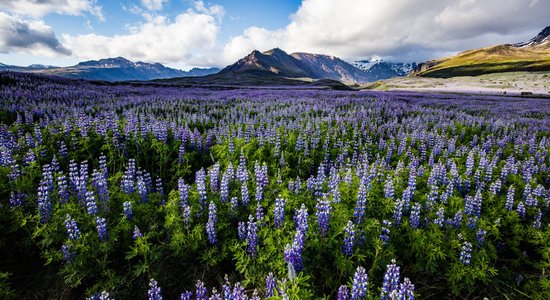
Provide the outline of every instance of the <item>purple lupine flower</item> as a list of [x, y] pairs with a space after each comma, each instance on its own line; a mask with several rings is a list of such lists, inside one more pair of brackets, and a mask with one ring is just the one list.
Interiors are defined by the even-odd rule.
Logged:
[[354, 213], [354, 223], [356, 224], [360, 224], [363, 222], [365, 210], [367, 193], [367, 189], [365, 185], [361, 182], [359, 189], [355, 208]]
[[461, 209], [456, 212], [452, 221], [452, 223], [456, 228], [460, 228], [460, 227], [462, 223], [463, 213]]
[[308, 227], [308, 213], [307, 209], [304, 204], [302, 204], [300, 209], [296, 212], [294, 219], [296, 225], [296, 229], [305, 233], [307, 233]]
[[265, 297], [267, 298], [275, 296], [275, 293], [274, 293], [277, 288], [277, 282], [273, 272], [269, 272], [268, 276], [266, 278], [266, 292]]
[[234, 153], [235, 147], [234, 148], [234, 143], [232, 138], [229, 138], [228, 145], [228, 149], [229, 153], [232, 153], [230, 154]]
[[93, 191], [88, 191], [90, 192], [86, 192], [86, 204], [87, 212], [89, 215], [93, 215], [97, 214], [97, 203], [96, 205], [95, 197]]
[[146, 203], [147, 201], [147, 193], [148, 193], [146, 185], [144, 179], [143, 181], [143, 177], [139, 176], [137, 179], [137, 189], [140, 199], [141, 203]]
[[189, 228], [191, 220], [191, 209], [189, 205], [188, 204], [184, 204], [182, 207], [182, 217], [183, 221], [187, 228]]
[[69, 195], [67, 183], [67, 179], [65, 175], [62, 175], [58, 176], [57, 180], [58, 196], [59, 194], [60, 203], [67, 203], [69, 200]]
[[402, 283], [400, 284], [398, 296], [398, 300], [415, 300], [414, 293], [414, 286], [411, 282], [409, 278], [405, 277]]
[[164, 197], [164, 191], [162, 182], [161, 178], [157, 177], [156, 180], [155, 188], [155, 192], [159, 194], [162, 197]]
[[106, 218], [96, 217], [96, 226], [100, 241], [104, 241], [108, 239], [107, 227], [106, 226]]
[[107, 206], [109, 201], [108, 186], [106, 178], [104, 174], [99, 172], [96, 170], [94, 170], [92, 176], [92, 185], [95, 189], [97, 193], [99, 198], [99, 202], [100, 202], [103, 209], [106, 209]]
[[204, 209], [205, 203], [207, 199], [207, 194], [205, 180], [206, 174], [204, 168], [201, 168], [200, 170], [196, 172], [196, 178], [195, 182], [196, 184], [200, 202], [201, 205]]
[[353, 280], [353, 284], [351, 290], [351, 299], [354, 300], [362, 299], [366, 296], [368, 288], [368, 277], [364, 268], [360, 266], [361, 267], [358, 267], [354, 275]]
[[472, 230], [474, 230], [477, 226], [478, 217], [474, 216], [472, 217], [468, 217], [467, 223], [467, 227]]
[[215, 226], [217, 221], [216, 206], [212, 200], [209, 205], [209, 212], [208, 221], [206, 225], [206, 230], [209, 242], [213, 245], [217, 244], [217, 236]]
[[285, 200], [279, 194], [279, 197], [275, 199], [274, 216], [274, 223], [275, 227], [280, 228], [283, 226], [284, 220]]
[[392, 178], [388, 178], [386, 181], [384, 188], [384, 194], [385, 198], [393, 199], [394, 197], [394, 187]]
[[249, 219], [247, 229], [247, 251], [252, 257], [256, 257], [257, 255], [258, 238], [257, 231], [257, 222], [255, 222], [253, 216], [249, 214]]
[[52, 205], [50, 199], [48, 187], [42, 183], [41, 183], [38, 188], [38, 211], [39, 209], [40, 219], [41, 223], [47, 223], [50, 219], [52, 211]]
[[481, 229], [481, 228], [477, 230], [476, 235], [476, 240], [479, 247], [482, 247], [485, 241], [486, 237], [487, 230]]
[[399, 290], [400, 272], [400, 267], [396, 265], [395, 259], [392, 259], [391, 264], [387, 265], [387, 269], [384, 277], [381, 292], [381, 300], [390, 299], [390, 295], [395, 292]]
[[245, 290], [239, 282], [237, 282], [234, 286], [230, 299], [236, 299], [234, 300], [241, 299], [246, 299]]
[[349, 292], [348, 288], [344, 285], [341, 285], [338, 290], [337, 296], [337, 300], [349, 300]]
[[258, 202], [262, 201], [263, 199], [263, 186], [261, 185], [256, 185], [255, 201]]
[[294, 186], [294, 193], [297, 194], [301, 193], [302, 189], [302, 185], [301, 180], [299, 176], [297, 176], [296, 179]]
[[12, 191], [10, 194], [10, 198], [9, 201], [10, 208], [19, 207], [22, 205], [22, 194], [19, 192], [16, 193]]
[[260, 203], [261, 202], [257, 202], [256, 211], [256, 219], [259, 225], [261, 226], [264, 218], [264, 213], [263, 208]]
[[208, 291], [204, 284], [201, 280], [198, 280], [196, 284], [195, 294], [196, 296], [196, 300], [208, 300], [208, 299], [207, 295]]
[[109, 293], [105, 291], [100, 291], [102, 292], [91, 295], [91, 297], [85, 299], [88, 300], [113, 300], [110, 296], [110, 294]]
[[229, 281], [228, 275], [226, 274], [225, 273], [224, 279], [224, 283], [222, 287], [222, 291], [224, 299], [232, 299], [232, 289], [231, 284]]
[[436, 217], [434, 221], [434, 225], [435, 224], [440, 227], [444, 227], [443, 226], [445, 220], [444, 215], [444, 207], [440, 207], [436, 213]]
[[223, 300], [221, 296], [214, 287], [211, 292], [211, 296], [207, 299], [210, 300]]
[[329, 222], [331, 215], [331, 208], [329, 199], [325, 197], [322, 198], [324, 199], [319, 200], [316, 205], [316, 217], [317, 215], [319, 233], [321, 236], [325, 236], [327, 234], [329, 226]]
[[466, 176], [470, 176], [472, 174], [475, 161], [474, 160], [474, 154], [473, 150], [471, 150], [468, 155], [466, 162], [466, 170], [465, 174]]
[[108, 169], [106, 157], [105, 155], [101, 154], [99, 158], [99, 170], [102, 172], [103, 178], [108, 178]]
[[394, 203], [394, 215], [393, 213], [394, 221], [394, 225], [397, 227], [399, 227], [401, 220], [403, 212], [404, 201], [400, 200], [396, 200]]
[[126, 200], [123, 204], [123, 213], [126, 218], [131, 221], [133, 218], [133, 211], [131, 202], [127, 201]]
[[480, 217], [481, 215], [482, 199], [481, 190], [477, 190], [473, 201], [473, 207], [475, 212], [475, 216]]
[[134, 225], [133, 238], [135, 240], [141, 237], [143, 237], [143, 235], [137, 225]]
[[470, 265], [472, 247], [471, 243], [465, 241], [461, 248], [460, 257], [460, 261], [465, 265]]
[[500, 194], [501, 186], [502, 185], [500, 179], [498, 179], [491, 185], [489, 191], [490, 189], [491, 194], [496, 195]]
[[389, 243], [390, 234], [391, 222], [387, 220], [383, 220], [381, 230], [380, 238], [383, 242], [385, 246], [386, 245]]
[[182, 293], [181, 292], [180, 299], [181, 300], [192, 300], [193, 293], [189, 291], [187, 291]]
[[79, 238], [81, 234], [74, 219], [68, 214], [66, 216], [65, 222], [65, 226], [67, 233], [68, 237], [69, 235], [70, 240], [75, 240]]
[[517, 206], [516, 209], [517, 214], [521, 217], [519, 218], [525, 219], [526, 210], [523, 201], [520, 201]]
[[292, 270], [298, 272], [302, 270], [303, 268], [302, 252], [304, 244], [305, 237], [305, 233], [301, 230], [297, 230], [295, 234], [294, 239], [292, 245], [288, 244], [285, 246], [284, 253], [285, 260], [289, 266], [292, 265]]
[[247, 183], [246, 181], [242, 183], [241, 188], [241, 202], [243, 206], [248, 206], [249, 202], [249, 195]]
[[215, 193], [218, 191], [219, 177], [220, 169], [220, 165], [217, 161], [208, 172], [208, 176], [210, 179], [210, 187], [212, 192]]
[[421, 207], [420, 203], [414, 203], [411, 210], [409, 224], [412, 227], [410, 228], [416, 229], [419, 227], [420, 219], [420, 213]]
[[230, 213], [231, 217], [235, 217], [237, 215], [238, 201], [238, 197], [232, 197], [230, 200]]
[[355, 235], [356, 235], [354, 223], [350, 220], [344, 229], [344, 241], [342, 249], [343, 254], [347, 256], [351, 256], [353, 253], [353, 249], [355, 242]]
[[540, 229], [542, 225], [542, 221], [541, 223], [542, 217], [542, 213], [540, 209], [541, 208], [537, 208], [537, 212], [535, 218], [533, 222], [533, 228], [536, 229]]
[[337, 185], [331, 190], [332, 198], [333, 203], [337, 203], [336, 204], [341, 202], [341, 196], [340, 191]]
[[184, 207], [182, 206], [185, 204], [189, 204], [188, 201], [188, 197], [189, 187], [182, 178], [179, 178], [178, 181], [178, 190], [180, 194], [180, 206]]
[[72, 250], [72, 246], [69, 244], [63, 244], [61, 248], [61, 251], [65, 259], [68, 263], [72, 263], [74, 260], [76, 256], [76, 255]]
[[156, 280], [152, 278], [149, 283], [148, 295], [148, 299], [151, 300], [162, 300], [163, 298], [161, 294], [161, 289], [158, 285], [158, 283]]
[[248, 179], [248, 173], [247, 169], [246, 160], [244, 156], [244, 154], [241, 149], [240, 159], [239, 160], [239, 164], [237, 168], [236, 176], [238, 180], [242, 183], [245, 183]]
[[227, 172], [222, 175], [222, 177], [220, 187], [220, 200], [223, 204], [224, 203], [229, 201], [229, 184], [230, 176]]
[[238, 223], [238, 238], [241, 240], [245, 240], [247, 237], [247, 230], [246, 223], [241, 221], [241, 222]]

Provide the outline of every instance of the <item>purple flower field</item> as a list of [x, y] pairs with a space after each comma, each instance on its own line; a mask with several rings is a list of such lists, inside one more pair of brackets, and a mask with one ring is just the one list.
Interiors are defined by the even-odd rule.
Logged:
[[288, 89], [214, 89], [118, 83], [112, 84], [6, 72], [0, 74], [0, 297], [6, 299], [434, 299], [550, 299], [550, 99], [478, 95]]

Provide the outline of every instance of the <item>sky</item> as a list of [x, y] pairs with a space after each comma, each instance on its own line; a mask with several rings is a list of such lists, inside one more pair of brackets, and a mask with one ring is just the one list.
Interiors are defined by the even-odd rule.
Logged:
[[349, 61], [379, 57], [387, 61], [402, 62], [420, 62], [457, 53], [464, 50], [504, 43], [513, 43], [529, 40], [549, 24], [550, 0], [302, 0], [217, 0], [207, 1], [185, 0], [0, 0], [0, 63], [14, 65], [44, 64], [62, 66], [74, 65], [80, 61], [121, 56], [134, 61], [159, 62], [172, 67], [183, 69], [194, 67], [222, 67], [232, 63], [255, 49], [263, 51], [278, 47], [288, 52], [307, 52], [338, 56]]

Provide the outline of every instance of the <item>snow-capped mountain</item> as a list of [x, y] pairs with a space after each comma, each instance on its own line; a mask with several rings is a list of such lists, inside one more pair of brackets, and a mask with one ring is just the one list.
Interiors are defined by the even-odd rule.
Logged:
[[369, 59], [360, 60], [353, 62], [353, 65], [367, 73], [371, 81], [387, 79], [395, 77], [400, 77], [405, 76], [411, 73], [416, 67], [416, 63], [398, 63], [386, 62], [379, 57], [376, 56]]
[[32, 69], [48, 69], [59, 68], [56, 66], [49, 65], [37, 64], [32, 64], [28, 66], [27, 67], [27, 68]]
[[529, 41], [515, 44], [513, 46], [522, 48], [527, 47], [532, 47], [546, 44], [550, 45], [550, 26], [549, 26], [544, 29], [536, 36]]

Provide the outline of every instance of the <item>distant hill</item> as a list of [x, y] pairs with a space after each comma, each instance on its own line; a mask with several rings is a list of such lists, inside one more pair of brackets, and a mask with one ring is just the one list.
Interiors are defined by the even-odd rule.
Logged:
[[155, 63], [133, 62], [122, 57], [116, 57], [82, 62], [74, 66], [64, 67], [59, 67], [43, 65], [31, 65], [27, 67], [0, 65], [0, 70], [9, 70], [21, 72], [29, 72], [46, 74], [78, 79], [109, 81], [151, 80], [178, 77], [201, 76], [217, 73], [220, 70], [216, 68], [208, 68], [206, 69], [196, 68], [186, 71], [166, 67], [159, 63]]
[[475, 76], [483, 74], [506, 72], [529, 71], [550, 71], [550, 25], [542, 31], [534, 38], [527, 42], [515, 44], [506, 44], [465, 51], [454, 56], [436, 60], [429, 61], [418, 66], [413, 74], [418, 76], [448, 78], [458, 76]]
[[328, 79], [351, 83], [369, 82], [369, 78], [363, 71], [344, 61], [336, 57], [318, 54], [302, 53], [293, 53], [289, 55], [284, 51], [278, 48], [275, 48], [268, 51], [262, 52], [255, 50], [243, 58], [221, 70], [219, 75], [232, 74], [254, 73], [257, 76], [266, 75], [290, 78], [317, 79]]

